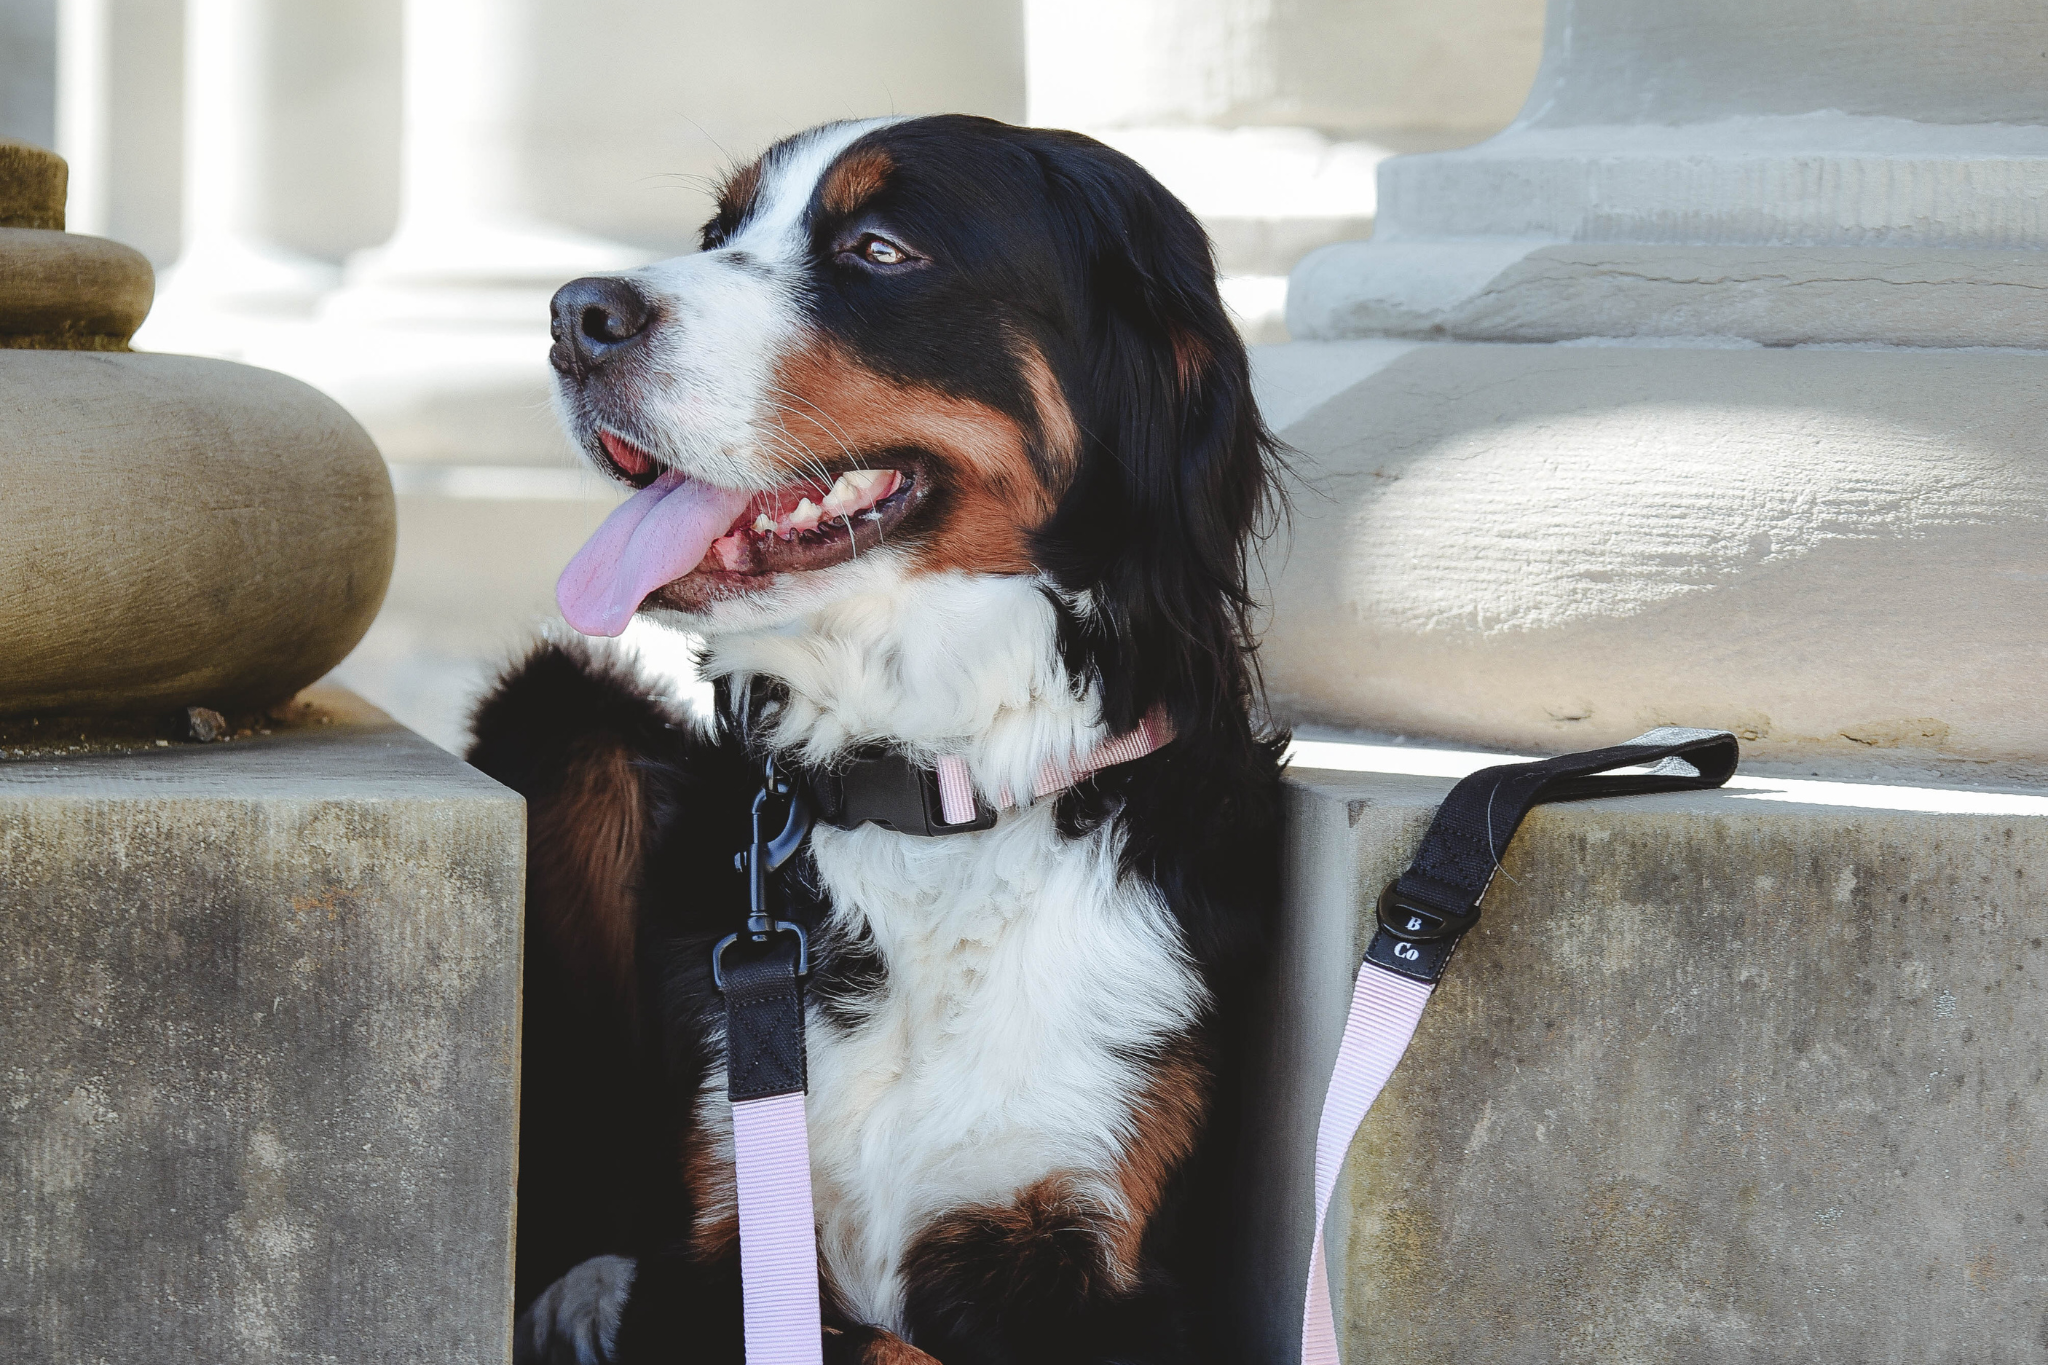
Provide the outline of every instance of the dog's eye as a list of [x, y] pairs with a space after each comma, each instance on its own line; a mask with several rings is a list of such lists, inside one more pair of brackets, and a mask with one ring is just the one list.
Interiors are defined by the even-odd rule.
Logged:
[[872, 263], [884, 265], [900, 264], [908, 258], [908, 254], [901, 247], [885, 238], [871, 233], [863, 235], [856, 249], [862, 257]]

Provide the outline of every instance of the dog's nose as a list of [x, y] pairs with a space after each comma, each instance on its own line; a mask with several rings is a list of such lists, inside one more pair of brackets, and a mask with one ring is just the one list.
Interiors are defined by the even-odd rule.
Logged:
[[550, 359], [563, 373], [588, 371], [627, 349], [645, 334], [656, 313], [652, 303], [629, 280], [613, 277], [586, 277], [562, 286], [552, 298], [552, 330], [554, 341]]

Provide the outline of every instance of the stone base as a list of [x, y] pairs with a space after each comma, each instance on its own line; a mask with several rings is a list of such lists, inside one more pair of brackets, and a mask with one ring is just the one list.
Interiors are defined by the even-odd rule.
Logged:
[[1291, 540], [1264, 557], [1272, 615], [1261, 646], [1268, 705], [1288, 721], [1435, 736], [1473, 746], [1552, 752], [1593, 748], [1668, 722], [1729, 728], [1751, 744], [1751, 756], [1859, 779], [1881, 764], [1986, 781], [2048, 782], [2048, 708], [2023, 703], [2048, 658], [2038, 624], [2048, 616], [2048, 467], [2038, 436], [2048, 418], [2048, 355], [1993, 352], [1409, 343], [1382, 339], [1259, 348], [1255, 362], [1263, 408], [1294, 450]]
[[[2048, 796], [1740, 777], [1723, 793], [1658, 795], [1538, 809], [1510, 847], [1478, 928], [1463, 944], [1404, 1061], [1362, 1129], [1334, 1202], [1331, 1260], [1346, 1362], [2037, 1360], [2048, 1328], [2048, 1214], [2040, 1168], [2048, 1143], [2048, 909]], [[1377, 893], [1406, 863], [1451, 779], [1498, 757], [1329, 743], [1298, 745], [1291, 784], [1284, 989], [1276, 1012], [1271, 1077], [1249, 1169], [1248, 1306], [1266, 1361], [1296, 1359], [1315, 1121]]]
[[509, 1342], [524, 817], [521, 799], [339, 691], [314, 690], [329, 723], [265, 737], [55, 760], [0, 761], [0, 1031], [0, 1358], [25, 1365], [107, 1362], [504, 1362]]

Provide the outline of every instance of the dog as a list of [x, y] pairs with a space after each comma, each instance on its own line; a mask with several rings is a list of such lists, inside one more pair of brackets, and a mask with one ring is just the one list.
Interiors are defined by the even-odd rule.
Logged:
[[[938, 835], [820, 824], [784, 877], [789, 916], [810, 934], [807, 1101], [828, 1362], [1173, 1362], [1236, 1358], [1221, 1313], [1245, 1011], [1256, 994], [1277, 886], [1280, 737], [1256, 722], [1247, 556], [1276, 507], [1277, 447], [1253, 403], [1246, 352], [1220, 301], [1207, 236], [1185, 207], [1128, 157], [1079, 134], [945, 116], [834, 123], [782, 141], [728, 179], [696, 254], [565, 286], [554, 299], [552, 359], [563, 425], [601, 471], [636, 490], [569, 566], [559, 591], [566, 617], [584, 636], [616, 636], [637, 613], [702, 638], [700, 669], [751, 728], [706, 724], [599, 644], [541, 643], [478, 705], [470, 760], [530, 801], [517, 1279], [519, 1362], [739, 1362], [743, 1355], [732, 1136], [712, 949], [747, 913], [735, 868], [768, 754], [791, 773], [827, 775], [876, 752], [966, 773], [988, 826]], [[1103, 741], [1137, 733], [1152, 751], [1082, 776]], [[1039, 796], [1047, 767], [1079, 776]]]

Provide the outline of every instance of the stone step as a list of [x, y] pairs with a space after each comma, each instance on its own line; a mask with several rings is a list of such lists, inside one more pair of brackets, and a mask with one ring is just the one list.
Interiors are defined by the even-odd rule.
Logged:
[[297, 721], [219, 744], [76, 745], [91, 752], [4, 758], [0, 770], [0, 1100], [0, 1359], [27, 1365], [182, 1359], [224, 1365], [327, 1360], [501, 1364], [508, 1358], [524, 817], [521, 799], [339, 689], [312, 689]]
[[[1346, 1362], [1596, 1360], [2019, 1360], [2038, 1348], [2048, 1290], [2048, 1205], [2039, 1163], [2048, 1147], [2048, 793], [1822, 782], [1748, 773], [1720, 792], [1647, 796], [1538, 808], [1509, 847], [1484, 912], [1427, 1009], [1413, 1046], [1360, 1132], [1333, 1204], [1329, 1259]], [[1452, 780], [1501, 757], [1396, 745], [1298, 741], [1290, 777], [1283, 950], [1271, 1024], [1268, 1093], [1254, 1100], [1243, 1307], [1270, 1362], [1294, 1360], [1307, 1252], [1314, 1126], [1378, 893], [1405, 865]]]

